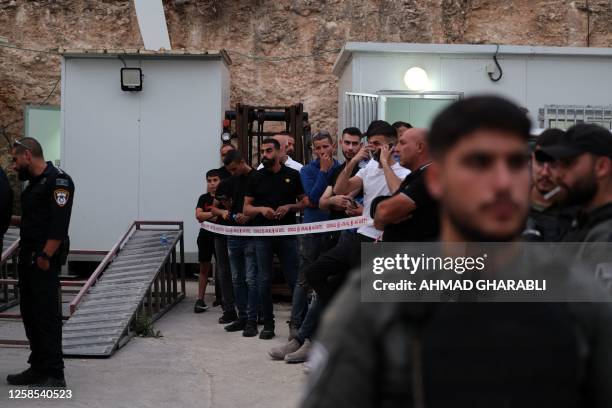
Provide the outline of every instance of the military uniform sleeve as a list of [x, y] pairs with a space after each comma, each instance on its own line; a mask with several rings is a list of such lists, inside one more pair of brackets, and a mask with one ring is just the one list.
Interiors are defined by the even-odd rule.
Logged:
[[56, 240], [64, 240], [68, 235], [68, 230], [73, 202], [74, 196], [74, 185], [71, 179], [60, 174], [56, 179], [50, 182], [51, 219], [50, 220], [47, 239]]
[[373, 304], [361, 303], [359, 273], [354, 273], [328, 309], [323, 318], [318, 341], [314, 343], [311, 355], [312, 369], [301, 402], [301, 408], [349, 407], [354, 408], [377, 406], [375, 386], [377, 353], [372, 328], [374, 322], [369, 319], [369, 314], [367, 309]]

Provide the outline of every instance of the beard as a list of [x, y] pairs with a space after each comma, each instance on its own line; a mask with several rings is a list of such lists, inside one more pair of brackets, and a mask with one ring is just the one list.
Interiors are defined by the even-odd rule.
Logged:
[[261, 162], [265, 168], [269, 169], [269, 168], [273, 167], [276, 161], [275, 159], [271, 159], [267, 158], [263, 157], [265, 158], [262, 158]]
[[[535, 187], [538, 192], [543, 196], [553, 190], [556, 186], [550, 179], [546, 179], [548, 180], [539, 180], [535, 182]], [[540, 187], [543, 183], [545, 187], [545, 188]]]
[[31, 175], [28, 169], [26, 168], [19, 168], [17, 171], [18, 179], [21, 181], [27, 181], [31, 179]]
[[345, 153], [344, 151], [342, 152], [343, 156], [347, 162], [351, 160], [355, 155], [355, 153]]
[[493, 233], [484, 231], [474, 222], [471, 220], [477, 220], [477, 217], [471, 217], [454, 210], [451, 206], [446, 206], [445, 208], [449, 221], [454, 229], [460, 233], [468, 242], [508, 242], [512, 241], [518, 237], [522, 231], [527, 218], [527, 213], [526, 211], [523, 218], [515, 230], [505, 233]]
[[592, 173], [578, 181], [571, 187], [563, 185], [567, 193], [562, 203], [567, 206], [584, 205], [592, 201], [597, 192], [598, 188], [594, 174]]

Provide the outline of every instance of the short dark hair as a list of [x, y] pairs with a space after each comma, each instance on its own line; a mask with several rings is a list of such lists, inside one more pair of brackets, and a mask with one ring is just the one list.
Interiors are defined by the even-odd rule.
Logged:
[[21, 154], [25, 153], [25, 151], [29, 150], [34, 158], [43, 158], [43, 151], [42, 147], [39, 142], [35, 139], [31, 137], [25, 137], [15, 141], [12, 146], [16, 154]]
[[318, 132], [312, 137], [313, 146], [315, 141], [318, 141], [327, 139], [332, 144], [334, 143], [333, 139], [331, 135], [328, 131], [324, 130], [322, 130]]
[[410, 123], [402, 121], [397, 121], [392, 124], [392, 125], [396, 130], [400, 128], [400, 127], [404, 127], [408, 129], [413, 128], [413, 127]]
[[386, 140], [387, 139], [397, 140], [397, 133], [396, 129], [387, 122], [382, 120], [376, 120], [371, 122], [367, 129], [366, 134], [368, 138], [373, 136], [380, 135], [385, 136]]
[[347, 127], [342, 131], [341, 135], [347, 134], [360, 137], [362, 136], [362, 133], [359, 128], [355, 127]]
[[221, 176], [221, 171], [220, 173], [219, 169], [212, 169], [207, 171], [205, 177], [208, 178], [216, 177], [220, 178]]
[[428, 144], [433, 157], [439, 157], [445, 155], [461, 138], [479, 129], [501, 130], [515, 133], [527, 142], [530, 136], [531, 123], [529, 119], [517, 105], [501, 97], [485, 95], [466, 98], [456, 102], [447, 107], [434, 118], [428, 137]]
[[233, 150], [228, 152], [224, 158], [223, 162], [224, 166], [227, 166], [232, 163], [239, 163], [244, 159], [238, 150]]
[[261, 143], [262, 145], [267, 144], [272, 144], [274, 145], [276, 150], [280, 150], [280, 144], [276, 139], [270, 138], [265, 138]]

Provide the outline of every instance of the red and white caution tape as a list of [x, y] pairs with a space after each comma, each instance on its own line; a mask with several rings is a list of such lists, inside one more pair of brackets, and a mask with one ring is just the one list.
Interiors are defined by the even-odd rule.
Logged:
[[244, 236], [269, 236], [300, 235], [336, 231], [357, 228], [372, 224], [372, 220], [368, 217], [363, 216], [318, 222], [297, 224], [270, 226], [231, 226], [216, 224], [208, 222], [201, 223], [201, 228], [221, 235]]

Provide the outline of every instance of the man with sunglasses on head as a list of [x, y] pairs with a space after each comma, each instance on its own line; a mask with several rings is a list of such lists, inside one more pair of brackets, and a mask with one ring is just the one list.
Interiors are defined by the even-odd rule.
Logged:
[[22, 217], [14, 217], [20, 228], [19, 277], [20, 299], [20, 307], [27, 338], [30, 344], [31, 353], [28, 362], [31, 367], [19, 374], [9, 375], [6, 380], [12, 385], [28, 385], [44, 387], [66, 387], [62, 354], [62, 319], [59, 295], [59, 275], [64, 255], [67, 251], [68, 232], [74, 195], [74, 185], [70, 176], [44, 159], [42, 147], [36, 139], [27, 137], [15, 142], [11, 150], [13, 170], [17, 172], [19, 179], [27, 184], [21, 195]]

